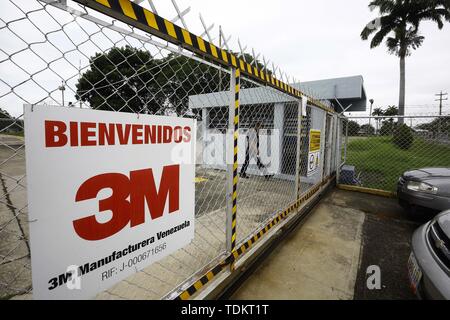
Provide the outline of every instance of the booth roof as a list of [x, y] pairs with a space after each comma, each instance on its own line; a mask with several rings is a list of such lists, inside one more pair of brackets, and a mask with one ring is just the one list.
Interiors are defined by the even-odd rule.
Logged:
[[[322, 100], [328, 100], [334, 105], [336, 112], [342, 112], [341, 104], [345, 108], [351, 105], [347, 112], [366, 111], [367, 99], [362, 76], [347, 77], [321, 80], [292, 84], [292, 86], [306, 93], [313, 92], [315, 97]], [[293, 102], [297, 99], [269, 87], [256, 87], [258, 88], [242, 89], [240, 95], [240, 105], [250, 105], [280, 103]], [[229, 105], [230, 95], [228, 91], [219, 92], [190, 96], [189, 99], [189, 107], [193, 109], [224, 107]]]

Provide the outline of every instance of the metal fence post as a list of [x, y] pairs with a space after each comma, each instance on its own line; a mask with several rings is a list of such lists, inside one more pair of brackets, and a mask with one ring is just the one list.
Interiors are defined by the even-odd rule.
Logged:
[[320, 166], [321, 172], [321, 177], [320, 181], [322, 182], [325, 180], [326, 166], [326, 155], [327, 135], [327, 117], [328, 115], [326, 111], [323, 118], [322, 126], [323, 134], [324, 137], [322, 142], [321, 140], [320, 153], [320, 158], [321, 168]]
[[338, 115], [334, 115], [335, 127], [335, 140], [334, 144], [335, 152], [334, 163], [336, 175], [336, 183], [339, 183], [340, 169], [340, 164], [341, 152], [340, 148], [341, 132], [342, 132], [341, 125], [341, 121]]
[[[227, 206], [226, 229], [226, 240], [227, 250], [229, 254], [233, 253], [236, 247], [237, 207], [237, 195], [238, 173], [238, 159], [239, 115], [239, 104], [240, 82], [240, 70], [233, 68], [231, 73], [230, 82], [230, 104], [229, 106], [228, 137], [233, 133], [233, 143], [227, 143]], [[234, 265], [232, 262], [231, 268], [233, 271]]]
[[348, 119], [347, 121], [345, 137], [345, 144], [344, 148], [345, 146], [344, 153], [344, 163], [346, 163], [347, 159], [347, 154], [348, 138], [349, 121]]
[[299, 100], [298, 107], [298, 114], [297, 119], [298, 117], [297, 132], [297, 141], [296, 162], [296, 177], [295, 181], [296, 185], [296, 199], [299, 200], [301, 195], [301, 183], [300, 179], [301, 161], [301, 154], [302, 150], [301, 145], [302, 142], [301, 137], [302, 129], [303, 111], [302, 113], [303, 105], [303, 99], [307, 98], [303, 97]]

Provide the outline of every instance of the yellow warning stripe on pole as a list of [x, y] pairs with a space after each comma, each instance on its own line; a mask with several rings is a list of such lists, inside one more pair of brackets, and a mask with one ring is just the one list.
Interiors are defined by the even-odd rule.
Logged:
[[240, 76], [241, 74], [239, 69], [235, 69], [235, 101], [234, 124], [234, 142], [233, 173], [233, 181], [232, 204], [232, 224], [231, 253], [235, 250], [237, 234], [237, 198], [238, 176], [238, 139], [240, 111]]

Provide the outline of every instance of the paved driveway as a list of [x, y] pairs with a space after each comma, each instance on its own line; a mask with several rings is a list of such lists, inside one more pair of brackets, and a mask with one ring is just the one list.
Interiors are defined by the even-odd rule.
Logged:
[[[413, 231], [418, 227], [419, 223], [409, 221], [395, 199], [386, 199], [381, 197], [334, 189], [315, 208], [306, 222], [294, 231], [281, 243], [232, 296], [233, 299], [323, 299], [339, 300], [344, 299], [415, 299], [409, 289], [406, 266], [410, 248], [410, 239]], [[377, 265], [381, 270], [381, 290], [371, 290], [367, 288], [367, 267]]]

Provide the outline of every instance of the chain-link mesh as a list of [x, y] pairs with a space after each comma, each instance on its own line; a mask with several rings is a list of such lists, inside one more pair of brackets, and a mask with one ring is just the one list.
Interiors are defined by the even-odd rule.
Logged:
[[239, 168], [240, 176], [238, 192], [238, 214], [237, 235], [238, 243], [245, 240], [263, 226], [265, 222], [281, 209], [296, 200], [295, 184], [297, 153], [298, 100], [270, 88], [258, 85], [247, 79], [243, 78], [241, 82], [242, 89], [241, 94], [239, 156]]
[[[313, 187], [322, 181], [327, 176], [331, 173], [331, 160], [332, 154], [327, 154], [324, 150], [326, 143], [326, 139], [329, 137], [327, 132], [325, 131], [327, 118], [327, 114], [324, 110], [308, 105], [306, 109], [306, 114], [302, 116], [301, 137], [300, 160], [300, 169], [299, 173], [300, 177], [300, 194], [303, 194], [307, 192]], [[318, 156], [314, 157], [311, 151], [311, 132], [313, 131], [320, 136], [320, 152]], [[330, 142], [330, 152], [332, 145]]]
[[[0, 155], [0, 299], [29, 294], [32, 290], [28, 225], [23, 123], [23, 104], [48, 105], [70, 108], [79, 108], [194, 118], [198, 121], [195, 212], [195, 238], [191, 244], [123, 281], [97, 296], [104, 299], [159, 299], [182, 284], [196, 278], [226, 256], [227, 177], [227, 155], [228, 145], [226, 134], [229, 128], [230, 84], [230, 71], [207, 62], [178, 47], [70, 1], [64, 2], [29, 0], [6, 0], [1, 3], [0, 18]], [[325, 111], [309, 105], [301, 123], [301, 138], [298, 137], [300, 101], [276, 90], [243, 78], [240, 109], [239, 168], [241, 176], [238, 191], [238, 242], [242, 241], [264, 225], [269, 218], [295, 201], [299, 190], [302, 195], [334, 169], [331, 165], [333, 155], [323, 155], [316, 173], [310, 175], [308, 168], [309, 131], [313, 129], [321, 131], [321, 151], [330, 137], [325, 135], [327, 120]], [[301, 185], [296, 185], [298, 174]], [[324, 173], [324, 166], [330, 168]]]
[[[115, 31], [111, 22], [102, 24], [92, 22], [38, 1], [8, 1], [1, 13], [0, 37], [2, 41], [0, 68], [0, 105], [3, 111], [0, 133], [1, 180], [0, 253], [0, 298], [31, 292], [30, 255], [28, 241], [28, 229], [22, 104], [43, 104], [67, 107], [162, 115], [192, 117], [202, 123], [202, 114], [196, 109], [189, 107], [189, 97], [196, 95], [222, 91], [229, 87], [229, 72], [198, 61], [177, 48], [141, 35], [124, 25], [120, 27], [129, 33]], [[195, 238], [192, 244], [130, 278], [104, 293], [99, 297], [134, 298], [159, 298], [222, 255], [225, 251], [225, 197], [226, 183], [224, 174], [206, 170], [199, 166], [196, 172], [196, 223]], [[226, 113], [216, 112], [212, 119], [216, 123], [228, 122]], [[226, 96], [223, 101], [213, 101], [225, 105], [230, 102]], [[199, 130], [199, 142], [203, 139]]]
[[337, 134], [338, 148], [338, 150], [339, 154], [337, 155], [339, 159], [338, 166], [339, 170], [346, 162], [347, 147], [348, 141], [348, 122], [349, 122], [348, 118], [343, 117], [339, 117], [338, 120], [339, 126]]
[[397, 182], [404, 172], [416, 169], [431, 167], [450, 167], [450, 116], [413, 115], [402, 117], [395, 116], [358, 118], [350, 118], [345, 121], [346, 125], [343, 129], [343, 135], [347, 134], [348, 145], [344, 151], [344, 156], [346, 155], [345, 164], [340, 174], [340, 183], [393, 192], [397, 190]]

